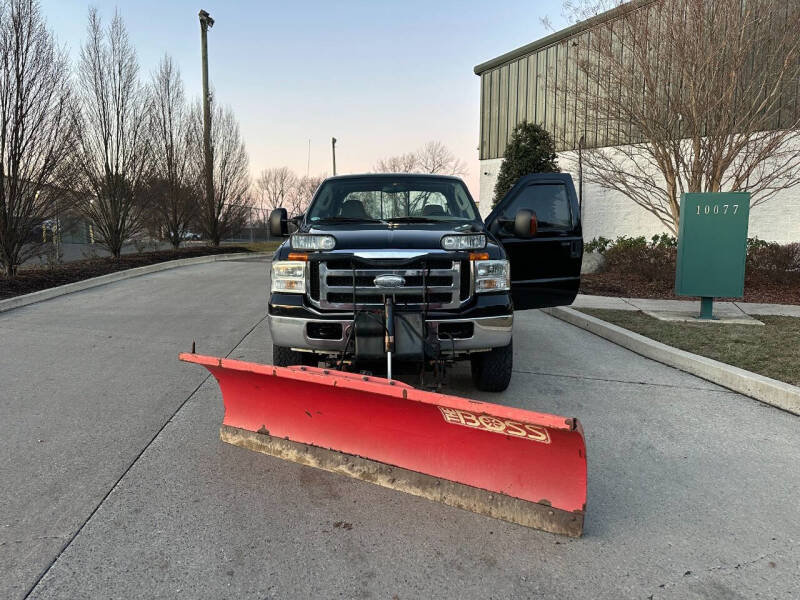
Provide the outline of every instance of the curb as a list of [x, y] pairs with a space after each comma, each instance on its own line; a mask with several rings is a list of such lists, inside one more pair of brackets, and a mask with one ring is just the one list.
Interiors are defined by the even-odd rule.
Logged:
[[92, 278], [13, 297], [5, 300], [0, 301], [0, 313], [72, 293], [143, 275], [185, 266], [221, 261], [240, 259], [246, 257], [255, 259], [272, 255], [272, 252], [248, 252], [246, 253], [236, 253], [207, 255], [162, 262], [115, 272]]
[[545, 313], [595, 334], [645, 357], [689, 373], [716, 384], [796, 415], [800, 415], [800, 387], [795, 386], [708, 358], [669, 346], [573, 309], [562, 307], [542, 309]]

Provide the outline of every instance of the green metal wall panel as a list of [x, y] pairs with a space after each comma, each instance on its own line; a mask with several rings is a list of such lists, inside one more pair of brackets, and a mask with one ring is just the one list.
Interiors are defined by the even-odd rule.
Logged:
[[503, 149], [498, 149], [498, 137], [500, 113], [500, 85], [499, 87], [500, 72], [498, 68], [491, 71], [491, 97], [489, 122], [490, 130], [489, 134], [490, 138], [490, 145], [489, 158], [501, 157]]
[[536, 122], [537, 85], [537, 80], [538, 76], [537, 67], [539, 53], [531, 55], [528, 59], [528, 78], [527, 80], [528, 90], [527, 94], [528, 98], [526, 113], [526, 121], [534, 123]]
[[557, 83], [557, 66], [558, 50], [555, 45], [547, 49], [547, 75], [545, 91], [545, 116], [544, 120], [545, 128], [552, 133], [555, 132], [556, 118], [555, 120], [556, 108], [555, 90]]
[[489, 125], [491, 110], [490, 112], [491, 95], [490, 97], [491, 87], [491, 82], [489, 72], [481, 74], [481, 98], [480, 153], [479, 153], [481, 160], [490, 158], [489, 151]]
[[553, 86], [553, 108], [554, 122], [552, 131], [556, 148], [563, 146], [563, 141], [565, 133], [564, 127], [565, 117], [565, 97], [564, 87], [567, 83], [566, 78], [567, 53], [568, 47], [566, 44], [558, 44], [557, 50], [554, 85]]
[[519, 123], [526, 120], [528, 88], [527, 80], [528, 72], [528, 57], [524, 57], [518, 61], [518, 73], [517, 96], [517, 111], [516, 122]]
[[537, 66], [536, 89], [537, 89], [536, 112], [534, 121], [538, 124], [544, 125], [546, 121], [546, 104], [547, 82], [547, 50], [542, 50], [537, 53]]
[[516, 124], [517, 114], [518, 79], [519, 67], [519, 63], [516, 61], [509, 64], [509, 79], [508, 104], [507, 127], [506, 139], [509, 140]]
[[568, 53], [566, 59], [566, 68], [564, 122], [564, 133], [562, 149], [571, 149], [577, 144], [576, 129], [577, 119], [575, 87], [577, 84], [577, 58], [580, 48], [578, 42], [574, 41], [566, 45]]
[[498, 156], [502, 156], [505, 150], [507, 143], [508, 109], [508, 98], [509, 64], [500, 67], [499, 82], [499, 110], [498, 133]]
[[[586, 142], [586, 147], [594, 147], [600, 145], [600, 124], [596, 111], [591, 110], [591, 102], [587, 108], [585, 117], [587, 121]], [[591, 83], [587, 83], [587, 94], [591, 94], [593, 99], [599, 99], [602, 91], [599, 78], [597, 78]], [[590, 31], [589, 54], [588, 59], [592, 66], [593, 71], [596, 72], [600, 69], [599, 59], [597, 53], [592, 50], [591, 32]], [[592, 100], [593, 103], [598, 100]]]

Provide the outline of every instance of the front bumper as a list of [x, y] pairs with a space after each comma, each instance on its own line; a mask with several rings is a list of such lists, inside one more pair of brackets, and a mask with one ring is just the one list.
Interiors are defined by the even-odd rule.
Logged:
[[[427, 320], [429, 336], [439, 339], [442, 354], [488, 350], [492, 348], [506, 346], [511, 342], [512, 334], [513, 314], [465, 319]], [[353, 323], [353, 319], [327, 319], [321, 320], [273, 315], [269, 314], [269, 324], [272, 340], [274, 344], [299, 350], [309, 350], [324, 353], [344, 352], [349, 330]], [[340, 324], [342, 334], [339, 339], [323, 339], [310, 337], [308, 324]], [[451, 325], [458, 323], [473, 323], [471, 337], [439, 338], [439, 326], [444, 323]]]

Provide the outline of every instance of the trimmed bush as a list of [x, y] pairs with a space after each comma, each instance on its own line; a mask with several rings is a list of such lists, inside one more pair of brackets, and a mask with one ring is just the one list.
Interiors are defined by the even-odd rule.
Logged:
[[642, 236], [634, 237], [620, 236], [604, 251], [605, 261], [605, 270], [623, 272], [632, 276], [641, 278], [649, 282], [658, 281], [674, 278], [677, 252], [676, 245], [672, 243], [668, 236], [656, 236], [649, 242]]
[[[584, 248], [585, 252], [597, 252], [605, 256], [604, 271], [620, 273], [653, 282], [658, 281], [669, 282], [674, 281], [677, 253], [677, 238], [667, 234], [660, 234], [652, 237], [649, 242], [644, 236], [631, 237], [621, 236], [613, 240], [601, 236], [585, 243]], [[747, 242], [747, 256], [746, 271], [748, 279], [784, 284], [795, 282], [800, 283], [800, 243], [787, 244], [783, 245], [750, 237]]]
[[504, 151], [504, 159], [501, 165], [494, 191], [493, 206], [499, 202], [521, 177], [533, 173], [560, 172], [557, 162], [553, 140], [549, 132], [537, 124], [522, 122], [516, 126]]
[[604, 254], [605, 252], [613, 241], [607, 238], [601, 236], [595, 238], [588, 242], [584, 243], [584, 252], [597, 253]]
[[789, 283], [793, 281], [800, 283], [800, 243], [781, 245], [777, 243], [769, 243], [754, 239], [752, 242], [748, 240], [747, 270], [754, 275], [780, 283]]

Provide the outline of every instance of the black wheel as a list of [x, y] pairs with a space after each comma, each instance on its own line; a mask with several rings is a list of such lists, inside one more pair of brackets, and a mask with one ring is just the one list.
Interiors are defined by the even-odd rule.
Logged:
[[287, 347], [280, 346], [273, 344], [273, 365], [283, 367], [295, 365], [314, 366], [318, 366], [318, 360], [316, 354], [307, 352], [299, 352]]
[[476, 353], [471, 358], [471, 373], [474, 384], [479, 391], [500, 392], [506, 390], [511, 380], [513, 361], [513, 355], [512, 342], [508, 346], [495, 348], [487, 352]]

